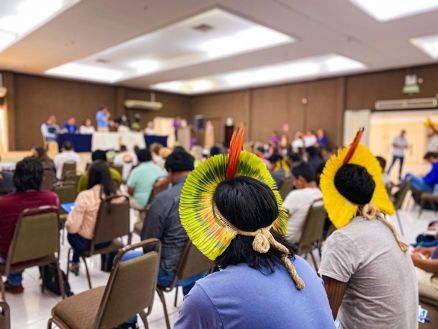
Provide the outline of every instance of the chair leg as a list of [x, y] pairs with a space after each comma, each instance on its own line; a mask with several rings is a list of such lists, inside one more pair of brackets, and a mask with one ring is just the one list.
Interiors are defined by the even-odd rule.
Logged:
[[5, 301], [6, 301], [5, 294], [5, 288], [2, 276], [0, 276], [0, 285], [2, 300]]
[[166, 304], [164, 293], [161, 289], [157, 288], [157, 292], [161, 301], [162, 305], [163, 305], [163, 309], [166, 323], [166, 327], [167, 329], [171, 329], [169, 317]]
[[145, 312], [143, 311], [142, 310], [139, 314], [140, 318], [141, 318], [144, 325], [144, 327], [145, 329], [149, 329], [147, 318], [147, 316]]
[[68, 282], [69, 277], [70, 269], [69, 271], [70, 258], [72, 250], [71, 248], [68, 249], [67, 259], [66, 274], [66, 278]]
[[402, 224], [399, 213], [400, 212], [396, 211], [396, 215], [398, 223], [400, 230], [401, 235], [404, 236], [404, 232]]
[[92, 285], [89, 271], [87, 263], [85, 258], [83, 257], [81, 257], [85, 265], [86, 272], [89, 288], [90, 289], [92, 289]]
[[174, 307], [177, 307], [178, 297], [179, 288], [177, 285], [175, 288], [175, 296], [174, 303]]
[[47, 325], [47, 329], [51, 329], [52, 327], [52, 318], [49, 318]]
[[61, 270], [59, 262], [59, 258], [56, 262], [56, 265], [58, 277], [59, 289], [62, 299], [65, 299], [65, 286], [64, 281]]
[[317, 273], [318, 271], [318, 267], [314, 254], [312, 249], [310, 252], [310, 253], [313, 264], [316, 271]]

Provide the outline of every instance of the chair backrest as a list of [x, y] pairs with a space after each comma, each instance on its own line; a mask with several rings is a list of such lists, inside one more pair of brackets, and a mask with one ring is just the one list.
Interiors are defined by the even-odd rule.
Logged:
[[163, 177], [159, 178], [155, 181], [153, 189], [148, 201], [148, 206], [158, 194], [167, 189], [170, 183], [168, 179], [166, 178], [161, 178]]
[[57, 194], [60, 201], [60, 204], [74, 202], [76, 198], [77, 194], [76, 187], [75, 185], [70, 183], [71, 182], [65, 182], [65, 183], [58, 185], [53, 186], [53, 191]]
[[59, 217], [57, 208], [50, 206], [43, 206], [37, 208], [27, 209], [22, 212], [19, 217], [17, 222], [13, 239], [10, 246], [6, 264], [6, 271], [8, 271], [10, 265], [42, 258], [47, 257], [59, 252]]
[[401, 209], [405, 200], [406, 197], [411, 187], [411, 183], [409, 181], [405, 183], [400, 187], [399, 191], [396, 192], [394, 198], [394, 208], [397, 210]]
[[283, 200], [284, 200], [291, 191], [294, 185], [294, 181], [293, 177], [287, 177], [283, 182], [279, 190], [280, 195]]
[[10, 309], [8, 303], [5, 301], [0, 301], [0, 306], [1, 310], [0, 315], [0, 329], [10, 329], [11, 324], [10, 323]]
[[75, 174], [77, 170], [77, 166], [76, 162], [64, 162], [62, 168], [62, 176], [64, 180], [65, 178], [67, 173], [70, 172], [75, 172]]
[[79, 174], [75, 171], [68, 171], [67, 173], [66, 171], [64, 178], [64, 182], [67, 182], [73, 184], [75, 187], [76, 188], [78, 184], [79, 180], [81, 176], [81, 174]]
[[[157, 281], [159, 266], [161, 245], [159, 239], [149, 239], [141, 242], [124, 248], [118, 252], [99, 308], [95, 325], [95, 328], [115, 328], [133, 316], [147, 309], [149, 315], [152, 308]], [[121, 262], [122, 256], [127, 252], [134, 249], [146, 247], [144, 246], [151, 246], [155, 249], [139, 257], [131, 259]]]
[[313, 248], [313, 244], [321, 240], [322, 238], [325, 220], [326, 220], [326, 213], [321, 199], [319, 199], [314, 201], [309, 209], [304, 225], [298, 249], [300, 254], [307, 252]]
[[121, 176], [123, 176], [123, 165], [120, 165], [110, 164], [110, 168], [112, 168], [116, 170], [120, 175]]
[[129, 198], [124, 195], [116, 195], [102, 200], [98, 211], [94, 233], [92, 247], [97, 244], [110, 241], [130, 234], [130, 216], [129, 218], [130, 209]]
[[56, 181], [56, 174], [55, 170], [51, 169], [45, 169], [43, 175], [43, 181], [41, 186], [41, 190], [52, 190], [54, 185]]
[[208, 258], [199, 251], [195, 245], [189, 240], [183, 252], [177, 268], [175, 277], [171, 286], [175, 284], [177, 280], [183, 280], [204, 272], [208, 272], [214, 265]]

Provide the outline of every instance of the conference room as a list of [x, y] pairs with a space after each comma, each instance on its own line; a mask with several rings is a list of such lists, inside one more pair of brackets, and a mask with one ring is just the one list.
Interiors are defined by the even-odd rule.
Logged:
[[438, 0], [160, 0], [1, 0], [0, 13], [0, 329], [25, 328], [278, 329], [416, 329], [438, 329]]

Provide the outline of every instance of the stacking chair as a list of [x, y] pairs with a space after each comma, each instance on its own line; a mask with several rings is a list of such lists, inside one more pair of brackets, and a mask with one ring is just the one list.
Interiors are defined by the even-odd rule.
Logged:
[[326, 212], [321, 199], [314, 201], [309, 210], [306, 218], [298, 248], [298, 254], [303, 255], [305, 259], [310, 253], [312, 260], [313, 264], [316, 270], [318, 270], [317, 262], [313, 253], [314, 249], [320, 249], [323, 236], [324, 225], [326, 218]]
[[52, 190], [54, 185], [56, 181], [56, 174], [55, 170], [51, 169], [45, 169], [43, 175], [43, 181], [41, 186], [41, 190], [45, 190], [50, 191]]
[[5, 301], [0, 301], [0, 329], [11, 329], [10, 310], [8, 303]]
[[159, 178], [155, 181], [153, 190], [146, 206], [145, 209], [142, 209], [134, 208], [139, 211], [138, 221], [134, 224], [134, 233], [138, 234], [140, 237], [143, 226], [144, 220], [147, 210], [149, 207], [152, 201], [158, 194], [167, 189], [170, 183], [169, 182], [167, 178]]
[[[115, 259], [107, 285], [89, 290], [68, 298], [58, 303], [52, 310], [52, 315], [48, 322], [48, 329], [52, 328], [52, 324], [63, 329], [108, 329], [117, 327], [135, 315], [140, 315], [146, 329], [149, 329], [147, 317], [151, 313], [154, 300], [154, 295], [156, 287], [160, 260], [160, 241], [156, 239], [149, 239], [127, 247], [119, 251]], [[123, 255], [129, 251], [151, 245], [155, 249], [137, 258], [121, 262]]]
[[63, 164], [62, 171], [62, 177], [64, 181], [66, 177], [66, 174], [70, 172], [75, 172], [75, 174], [77, 170], [77, 166], [76, 162], [67, 162]]
[[399, 211], [402, 207], [405, 201], [407, 195], [411, 188], [411, 182], [407, 182], [401, 186], [398, 192], [394, 194], [393, 201], [394, 207], [396, 211], [396, 215], [401, 234], [402, 235], [404, 236], [404, 232], [400, 216]]
[[70, 183], [75, 186], [76, 189], [78, 184], [81, 175], [79, 174], [75, 171], [67, 171], [65, 174], [64, 178], [64, 182], [69, 183]]
[[[16, 226], [14, 235], [11, 243], [5, 264], [0, 264], [0, 275], [7, 276], [11, 273], [20, 272], [27, 268], [38, 266], [42, 266], [54, 263], [57, 267], [59, 287], [62, 296], [64, 299], [64, 286], [63, 279], [59, 265], [60, 250], [59, 231], [59, 227], [60, 223], [57, 208], [50, 206], [44, 206], [36, 208], [27, 209], [22, 212], [19, 217]], [[2, 280], [0, 280], [2, 299], [5, 300], [5, 288]]]
[[204, 256], [189, 240], [182, 254], [181, 258], [177, 267], [176, 272], [171, 284], [167, 287], [157, 285], [157, 292], [162, 303], [164, 312], [167, 329], [170, 329], [170, 322], [167, 308], [164, 293], [167, 292], [171, 292], [174, 288], [178, 289], [178, 281], [181, 280], [187, 279], [195, 275], [210, 271], [214, 265], [206, 256]]
[[[86, 259], [95, 255], [104, 254], [120, 250], [125, 246], [121, 240], [123, 236], [128, 236], [128, 244], [130, 243], [131, 239], [129, 215], [129, 198], [124, 195], [116, 195], [103, 200], [100, 205], [97, 216], [93, 237], [91, 244], [90, 250], [83, 252], [80, 256], [84, 262], [86, 271], [89, 288], [92, 289], [92, 285], [89, 271]], [[68, 268], [72, 249], [69, 247], [67, 261], [67, 279], [69, 274]], [[109, 246], [101, 248], [96, 248], [97, 245], [106, 242], [112, 242]]]
[[293, 177], [289, 177], [285, 179], [281, 186], [279, 190], [280, 195], [283, 201], [284, 200], [287, 196], [292, 190], [294, 185], [294, 181]]
[[[74, 202], [76, 198], [77, 194], [76, 187], [75, 185], [67, 181], [68, 182], [64, 182], [58, 183], [53, 186], [53, 192], [57, 194], [60, 204], [69, 203]], [[62, 230], [62, 244], [64, 244], [64, 238], [65, 224], [68, 215], [66, 211], [61, 207], [59, 211]]]

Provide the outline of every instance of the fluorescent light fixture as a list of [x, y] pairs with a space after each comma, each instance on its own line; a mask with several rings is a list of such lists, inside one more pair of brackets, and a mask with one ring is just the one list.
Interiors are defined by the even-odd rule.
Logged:
[[431, 35], [433, 36], [429, 36], [410, 39], [411, 43], [420, 49], [434, 59], [438, 59], [438, 35]]
[[0, 30], [0, 52], [5, 49], [15, 41], [17, 37], [16, 35], [12, 33], [6, 32]]
[[53, 68], [45, 72], [45, 73], [49, 75], [60, 76], [70, 78], [74, 78], [93, 81], [112, 83], [122, 78], [123, 72], [116, 70], [97, 66], [80, 64], [76, 63], [69, 63]]
[[404, 17], [418, 14], [438, 9], [438, 0], [349, 0], [355, 5], [377, 20], [383, 22]]
[[138, 60], [128, 63], [127, 66], [135, 70], [137, 74], [142, 75], [151, 73], [156, 71], [159, 70], [160, 66], [159, 62], [154, 60], [146, 59], [142, 59], [144, 60]]
[[227, 56], [234, 54], [251, 51], [252, 50], [265, 48], [286, 43], [292, 42], [295, 40], [287, 35], [259, 25], [256, 25], [235, 34], [223, 37], [216, 38], [206, 41], [198, 46], [202, 51], [207, 52], [208, 56], [213, 58]]
[[187, 94], [193, 94], [208, 91], [256, 86], [275, 83], [295, 81], [300, 79], [309, 78], [315, 78], [330, 75], [337, 73], [355, 71], [367, 68], [364, 64], [347, 57], [336, 54], [328, 54], [309, 58], [260, 67], [222, 74], [206, 78], [181, 81], [166, 82], [153, 85], [150, 88]]

